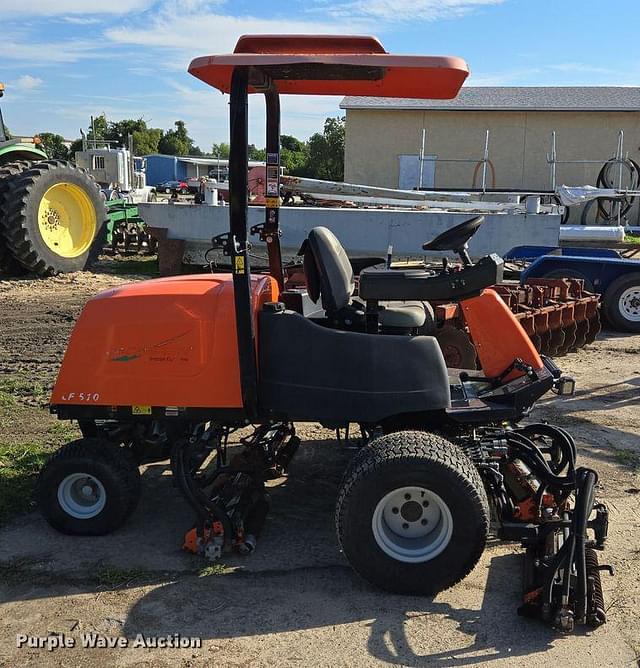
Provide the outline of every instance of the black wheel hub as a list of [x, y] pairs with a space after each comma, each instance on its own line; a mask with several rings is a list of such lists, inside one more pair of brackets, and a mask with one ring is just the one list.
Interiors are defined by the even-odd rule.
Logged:
[[404, 503], [401, 509], [400, 513], [403, 519], [408, 522], [414, 522], [418, 520], [422, 515], [422, 506], [418, 502], [414, 501], [409, 501]]

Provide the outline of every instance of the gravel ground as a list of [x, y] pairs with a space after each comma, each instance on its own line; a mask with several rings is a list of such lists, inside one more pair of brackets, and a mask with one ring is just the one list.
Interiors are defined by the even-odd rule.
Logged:
[[[376, 592], [353, 573], [338, 550], [333, 529], [333, 507], [341, 472], [351, 453], [337, 444], [331, 432], [307, 424], [300, 429], [304, 441], [289, 478], [274, 481], [270, 519], [255, 553], [246, 558], [229, 557], [219, 569], [206, 569], [206, 564], [180, 550], [182, 536], [193, 520], [163, 464], [144, 469], [142, 503], [126, 526], [109, 537], [79, 539], [56, 534], [33, 512], [16, 517], [0, 529], [0, 666], [32, 665], [115, 666], [287, 665], [524, 666], [638, 666], [640, 650], [640, 337], [605, 333], [590, 347], [559, 361], [578, 380], [578, 392], [572, 399], [547, 398], [533, 416], [568, 427], [577, 438], [581, 461], [599, 470], [602, 496], [611, 511], [610, 539], [604, 557], [617, 568], [616, 578], [603, 577], [610, 623], [596, 631], [565, 637], [514, 614], [519, 601], [522, 553], [517, 545], [492, 542], [471, 576], [455, 587], [432, 598], [397, 596]], [[74, 321], [88, 296], [133, 278], [101, 274], [79, 274], [43, 280], [0, 281], [0, 377], [20, 377], [50, 388]], [[46, 442], [56, 425], [42, 405], [47, 396], [21, 395], [15, 409], [0, 415], [0, 441], [14, 443], [39, 438]], [[80, 642], [82, 633], [129, 639], [128, 648], [17, 649], [16, 635], [61, 633]], [[132, 647], [137, 634], [163, 636], [178, 634], [202, 638], [200, 649]]]

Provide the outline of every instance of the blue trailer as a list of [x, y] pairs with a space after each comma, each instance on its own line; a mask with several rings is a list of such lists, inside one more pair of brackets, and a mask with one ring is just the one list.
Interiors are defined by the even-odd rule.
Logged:
[[613, 249], [569, 248], [534, 246], [517, 246], [504, 255], [507, 261], [526, 264], [520, 275], [521, 284], [532, 278], [575, 278], [584, 280], [586, 290], [600, 294], [603, 312], [608, 322], [616, 330], [640, 333], [640, 260], [623, 257], [621, 253]]

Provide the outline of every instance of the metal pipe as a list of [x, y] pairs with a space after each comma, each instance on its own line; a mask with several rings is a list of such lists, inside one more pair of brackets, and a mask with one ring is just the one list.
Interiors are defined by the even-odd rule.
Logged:
[[426, 134], [426, 130], [423, 126], [422, 132], [422, 136], [420, 153], [419, 158], [420, 162], [419, 169], [419, 178], [418, 189], [421, 190], [423, 186], [423, 176], [424, 160], [425, 148]]
[[556, 132], [552, 130], [551, 141], [551, 157], [547, 156], [547, 159], [550, 165], [551, 171], [551, 190], [555, 191], [556, 187], [556, 167], [557, 163], [556, 144]]
[[[4, 127], [4, 123], [1, 108], [0, 111], [0, 142], [4, 142], [7, 141], [7, 137], [5, 133]], [[1, 95], [1, 90], [0, 92], [0, 97]]]
[[127, 146], [129, 154], [128, 166], [129, 176], [129, 189], [132, 190], [136, 189], [135, 178], [134, 148], [133, 137], [130, 133], [127, 138]]
[[[622, 188], [622, 178], [624, 155], [624, 132], [622, 129], [619, 131], [618, 146], [619, 146], [618, 167], [619, 172], [618, 177], [618, 187], [620, 191]], [[622, 225], [621, 224], [622, 204], [619, 200], [617, 203], [617, 218], [618, 226]]]
[[490, 132], [488, 128], [486, 131], [484, 151], [483, 158], [482, 183], [482, 191], [484, 195], [486, 188], [486, 178], [487, 166], [489, 158], [489, 138]]
[[284, 277], [280, 241], [279, 218], [280, 172], [280, 101], [278, 92], [274, 85], [270, 85], [265, 93], [266, 113], [266, 177], [265, 181], [266, 195], [264, 238], [267, 244], [270, 274], [278, 283], [280, 290], [284, 290]]

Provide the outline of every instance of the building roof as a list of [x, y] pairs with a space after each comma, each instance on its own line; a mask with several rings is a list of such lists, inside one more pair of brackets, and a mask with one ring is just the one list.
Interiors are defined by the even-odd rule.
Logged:
[[640, 112], [640, 87], [470, 87], [463, 87], [455, 99], [447, 100], [413, 99], [408, 98], [354, 97], [350, 96], [343, 98], [340, 105], [342, 109], [400, 110], [446, 110], [469, 111], [583, 111], [595, 112], [630, 111]]
[[[150, 158], [172, 160], [187, 163], [208, 166], [214, 166], [218, 165], [223, 166], [228, 166], [228, 159], [219, 159], [215, 157], [205, 157], [179, 156], [164, 154], [156, 154], [158, 153], [142, 156], [146, 159]], [[251, 160], [247, 162], [249, 167], [262, 166], [267, 164], [263, 161], [254, 161]]]

